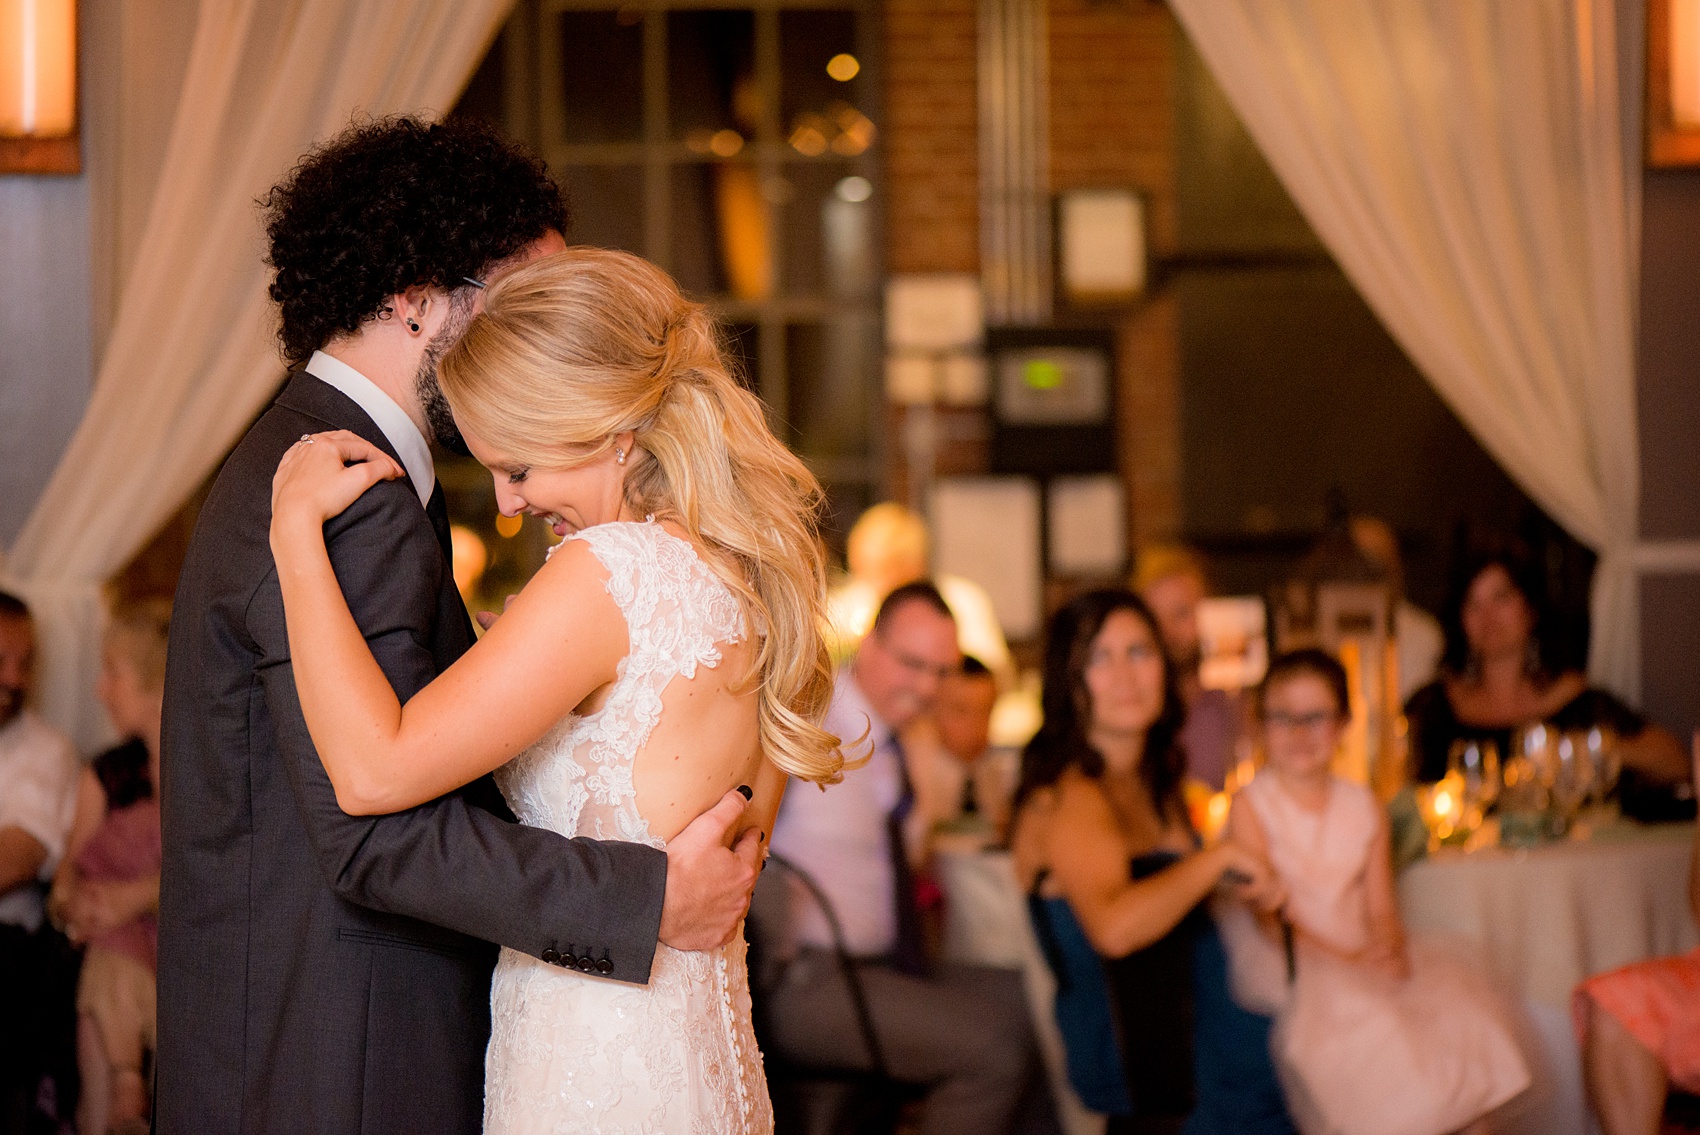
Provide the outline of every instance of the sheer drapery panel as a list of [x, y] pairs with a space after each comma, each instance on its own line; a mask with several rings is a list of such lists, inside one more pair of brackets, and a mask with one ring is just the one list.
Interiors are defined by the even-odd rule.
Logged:
[[1640, 485], [1634, 371], [1639, 172], [1625, 143], [1626, 108], [1620, 85], [1620, 14], [1612, 0], [1513, 0], [1491, 4], [1456, 4], [1439, 0], [1173, 0], [1174, 10], [1284, 185], [1384, 325], [1479, 441], [1549, 514], [1600, 556], [1592, 599], [1591, 675], [1631, 699], [1640, 688], [1637, 546]]
[[205, 478], [281, 381], [257, 200], [307, 151], [362, 115], [442, 112], [450, 106], [491, 41], [513, 0], [206, 0], [202, 4], [165, 156], [84, 418], [3, 566], [0, 577], [33, 606], [41, 633], [40, 700], [42, 711], [87, 750], [103, 741], [108, 727], [92, 695], [99, 662], [103, 584], [123, 567]]

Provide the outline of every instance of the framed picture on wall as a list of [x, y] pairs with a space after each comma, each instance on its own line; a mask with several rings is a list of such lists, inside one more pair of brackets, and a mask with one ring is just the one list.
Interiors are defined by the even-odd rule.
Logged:
[[1646, 164], [1654, 168], [1700, 166], [1700, 0], [1649, 0], [1647, 9]]

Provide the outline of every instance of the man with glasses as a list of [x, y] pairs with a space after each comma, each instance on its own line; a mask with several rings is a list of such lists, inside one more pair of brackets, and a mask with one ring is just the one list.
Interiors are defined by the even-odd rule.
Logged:
[[[931, 709], [944, 679], [960, 666], [955, 622], [935, 586], [921, 581], [897, 588], [886, 598], [858, 652], [840, 672], [825, 727], [844, 738], [847, 757], [869, 756], [865, 764], [846, 770], [843, 783], [822, 793], [800, 786], [788, 791], [774, 830], [772, 849], [812, 878], [832, 907], [847, 951], [857, 960], [871, 1020], [887, 1072], [896, 1079], [926, 1087], [923, 1130], [929, 1135], [1011, 1131], [1036, 1065], [1034, 1044], [1016, 971], [929, 965], [920, 928], [916, 878], [925, 817], [916, 809], [899, 734]], [[867, 1049], [851, 992], [843, 979], [830, 922], [800, 883], [791, 893], [790, 948], [796, 952], [769, 998], [770, 1041], [781, 1056], [808, 1067], [872, 1070], [876, 1062]]]

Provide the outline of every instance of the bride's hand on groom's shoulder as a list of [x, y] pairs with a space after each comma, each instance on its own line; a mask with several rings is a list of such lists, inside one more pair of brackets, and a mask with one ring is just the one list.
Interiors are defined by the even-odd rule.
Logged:
[[[502, 615], [495, 612], [487, 611], [481, 611], [475, 617], [480, 628], [485, 631], [490, 630]], [[505, 598], [502, 614], [506, 613], [507, 609], [511, 606], [517, 596], [510, 594]]]
[[377, 482], [404, 476], [401, 465], [377, 447], [349, 431], [341, 430], [305, 436], [286, 451], [273, 478], [272, 521], [274, 540], [280, 528], [299, 524], [316, 532], [325, 521], [341, 513]]

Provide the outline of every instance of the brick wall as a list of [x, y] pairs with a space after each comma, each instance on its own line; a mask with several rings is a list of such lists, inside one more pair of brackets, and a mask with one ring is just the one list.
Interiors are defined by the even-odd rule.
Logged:
[[[1146, 0], [1050, 0], [1050, 173], [1053, 190], [1090, 187], [1134, 187], [1146, 193], [1151, 253], [1160, 256], [1176, 248], [1174, 71], [1177, 28], [1166, 6]], [[889, 272], [978, 272], [975, 0], [887, 0], [884, 10], [885, 76], [883, 144], [886, 166], [886, 264]], [[1116, 326], [1118, 340], [1120, 460], [1129, 495], [1132, 544], [1174, 537], [1180, 522], [1180, 408], [1175, 311], [1171, 300], [1159, 294], [1136, 309], [1084, 314], [1084, 318]], [[983, 445], [941, 444], [939, 472], [964, 473]], [[890, 484], [900, 497], [908, 488], [900, 444], [888, 445]], [[902, 414], [892, 412], [892, 439], [901, 437]]]
[[883, 149], [886, 165], [886, 207], [887, 267], [890, 272], [979, 272], [978, 222], [975, 0], [888, 0], [884, 8], [885, 78]]
[[[1050, 0], [1050, 174], [1053, 191], [1095, 187], [1134, 187], [1146, 195], [1149, 255], [1159, 256], [1176, 251], [1175, 50], [1179, 31], [1166, 5], [1139, 0], [1113, 4], [1083, 0]], [[1173, 297], [1158, 291], [1132, 311], [1107, 314], [1117, 330], [1119, 460], [1129, 499], [1131, 547], [1176, 537], [1180, 528], [1181, 430], [1177, 320]]]
[[1147, 195], [1149, 233], [1154, 252], [1167, 253], [1175, 248], [1174, 49], [1175, 23], [1166, 6], [1142, 0], [1113, 4], [1083, 0], [1051, 0], [1049, 9], [1051, 182], [1054, 191], [1091, 187], [1136, 187]]

